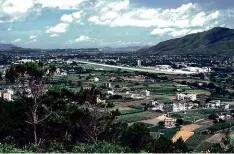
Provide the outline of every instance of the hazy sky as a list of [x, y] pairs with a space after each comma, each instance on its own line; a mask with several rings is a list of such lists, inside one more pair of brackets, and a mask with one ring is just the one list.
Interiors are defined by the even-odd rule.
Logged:
[[172, 38], [180, 37], [189, 34], [204, 31], [218, 26], [234, 28], [234, 0], [0, 0], [0, 42], [5, 43], [12, 43], [21, 47], [44, 48], [69, 48], [92, 47], [103, 47], [108, 46], [115, 47], [132, 46], [153, 45], [165, 40]]

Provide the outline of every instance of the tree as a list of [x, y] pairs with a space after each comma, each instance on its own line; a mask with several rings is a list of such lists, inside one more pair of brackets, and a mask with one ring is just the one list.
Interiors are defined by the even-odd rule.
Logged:
[[208, 117], [208, 119], [213, 120], [215, 120], [219, 117], [215, 114], [210, 114]]
[[184, 124], [184, 120], [182, 119], [177, 119], [176, 122], [177, 125], [179, 126]]
[[6, 72], [6, 79], [8, 79], [15, 87], [17, 91], [17, 93], [19, 97], [19, 102], [22, 102], [25, 107], [28, 118], [25, 122], [26, 123], [32, 126], [33, 134], [34, 146], [38, 146], [41, 142], [41, 138], [38, 138], [38, 132], [37, 128], [39, 124], [45, 121], [51, 114], [51, 109], [47, 108], [48, 107], [43, 104], [42, 103], [42, 96], [45, 94], [46, 90], [46, 82], [50, 78], [51, 78], [56, 69], [54, 66], [48, 66], [40, 62], [29, 62], [22, 64], [12, 65]]
[[146, 125], [143, 123], [134, 123], [133, 125], [129, 126], [126, 132], [123, 136], [122, 142], [123, 140], [123, 145], [128, 146], [134, 150], [135, 151], [143, 150], [147, 150], [152, 147], [148, 145], [152, 144], [151, 143], [152, 139], [150, 135], [150, 132]]
[[158, 124], [159, 126], [163, 127], [165, 124], [165, 122], [163, 121], [159, 121]]
[[154, 140], [153, 147], [153, 148], [152, 152], [155, 153], [171, 153], [173, 150], [173, 144], [172, 140], [169, 139], [163, 136], [161, 136], [156, 140]]
[[182, 138], [179, 138], [173, 145], [174, 149], [173, 152], [176, 153], [184, 153], [189, 152], [187, 145], [185, 143]]
[[96, 106], [92, 105], [92, 106], [81, 108], [77, 108], [75, 112], [71, 115], [71, 121], [72, 131], [71, 129], [72, 141], [74, 142], [93, 143], [97, 143], [101, 138], [101, 136], [105, 131], [112, 123], [115, 119], [115, 117], [119, 114], [118, 111], [109, 111], [104, 109], [100, 109]]
[[121, 143], [121, 140], [126, 131], [128, 127], [128, 124], [123, 122], [116, 122], [112, 124], [107, 127], [105, 131], [102, 135], [102, 139], [107, 141], [111, 143]]

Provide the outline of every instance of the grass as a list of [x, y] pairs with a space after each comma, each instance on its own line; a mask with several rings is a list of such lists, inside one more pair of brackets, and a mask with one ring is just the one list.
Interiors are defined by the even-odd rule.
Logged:
[[193, 150], [196, 149], [196, 148], [201, 142], [202, 141], [206, 139], [212, 135], [205, 135], [197, 133], [193, 133], [195, 134], [189, 138], [186, 142], [186, 143], [188, 147], [188, 148]]
[[143, 112], [145, 111], [141, 109], [132, 109], [130, 110], [122, 110], [121, 109], [120, 114], [123, 115], [131, 114]]
[[176, 133], [178, 129], [176, 128], [167, 128], [169, 129], [165, 129], [161, 130], [161, 133], [163, 133], [165, 137], [169, 138], [170, 139], [174, 138], [173, 137]]
[[149, 124], [141, 122], [135, 122], [138, 123], [142, 123], [146, 125], [149, 129], [154, 126], [153, 124]]
[[158, 125], [156, 126], [148, 128], [150, 129], [150, 132], [157, 132], [162, 129], [162, 127]]
[[194, 152], [201, 153], [199, 152], [204, 152], [208, 150], [213, 146], [216, 144], [208, 142], [204, 142], [200, 144], [199, 145], [194, 151]]
[[204, 125], [203, 125], [199, 128], [195, 130], [195, 133], [199, 133], [205, 130], [208, 130], [206, 129], [212, 125], [213, 124], [206, 124]]
[[215, 109], [203, 109], [199, 110], [194, 110], [186, 111], [186, 113], [182, 112], [179, 112], [170, 114], [171, 117], [174, 118], [183, 118], [185, 120], [189, 121], [198, 120], [204, 118], [213, 113], [215, 113], [219, 110]]

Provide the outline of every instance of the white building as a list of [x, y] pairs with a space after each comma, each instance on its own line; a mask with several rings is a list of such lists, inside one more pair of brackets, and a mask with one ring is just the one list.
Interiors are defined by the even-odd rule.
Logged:
[[181, 103], [173, 103], [172, 108], [173, 112], [184, 111], [186, 110], [185, 104]]
[[62, 76], [67, 76], [67, 73], [66, 72], [62, 72], [61, 75]]
[[141, 60], [139, 60], [137, 61], [138, 67], [141, 67]]
[[3, 99], [10, 101], [12, 101], [12, 95], [10, 93], [6, 92], [4, 92], [2, 96]]
[[114, 95], [114, 91], [107, 91], [107, 94], [110, 95]]
[[225, 104], [221, 104], [221, 108], [226, 110], [229, 109], [229, 104], [223, 103]]
[[138, 99], [143, 99], [144, 97], [142, 95], [138, 94], [133, 94], [132, 93], [131, 98]]
[[13, 101], [12, 96], [14, 93], [14, 91], [10, 89], [0, 92], [0, 97], [5, 100], [9, 101]]
[[221, 101], [219, 100], [213, 100], [215, 101], [210, 101], [211, 106], [215, 108], [219, 108], [221, 105]]
[[146, 90], [145, 89], [144, 94], [147, 98], [148, 97], [150, 96], [150, 91]]
[[94, 80], [95, 82], [99, 82], [99, 78], [95, 77]]
[[171, 118], [165, 118], [164, 120], [164, 124], [166, 128], [170, 128], [175, 127], [176, 121], [175, 119]]
[[194, 101], [198, 98], [196, 98], [196, 94], [187, 94], [179, 93], [181, 94], [177, 94], [177, 100], [189, 100]]

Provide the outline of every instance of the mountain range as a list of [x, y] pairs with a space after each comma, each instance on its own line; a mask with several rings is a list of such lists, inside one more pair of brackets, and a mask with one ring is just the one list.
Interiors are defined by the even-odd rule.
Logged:
[[157, 45], [144, 49], [142, 49], [138, 51], [139, 53], [148, 54], [150, 53], [155, 54], [171, 54], [176, 55], [185, 54], [194, 54], [215, 55], [234, 55], [234, 31], [233, 29], [218, 27], [213, 28], [213, 29], [203, 32], [187, 35], [183, 37], [169, 40], [159, 43]]
[[[155, 54], [166, 55], [170, 54], [177, 55], [200, 54], [209, 55], [224, 55], [229, 56], [234, 55], [234, 29], [225, 28], [221, 27], [216, 27], [212, 29], [204, 32], [196, 33], [187, 35], [183, 37], [169, 40], [159, 43], [157, 45], [149, 47], [150, 46], [133, 46], [118, 48], [104, 47], [106, 48], [95, 48], [91, 50], [87, 49], [83, 49], [80, 51], [88, 51], [93, 52], [91, 51], [108, 52], [134, 52], [132, 51], [142, 54]], [[0, 42], [0, 51], [8, 51], [16, 49], [24, 49], [11, 44], [1, 44]], [[78, 49], [73, 49], [76, 50], [80, 50]]]

